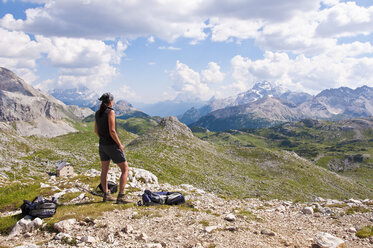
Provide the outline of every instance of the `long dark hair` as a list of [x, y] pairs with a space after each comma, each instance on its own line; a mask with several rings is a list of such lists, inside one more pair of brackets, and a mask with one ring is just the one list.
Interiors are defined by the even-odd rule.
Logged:
[[104, 93], [98, 100], [102, 101], [101, 102], [100, 109], [98, 111], [99, 116], [101, 116], [105, 111], [108, 107], [108, 106], [110, 103], [114, 98], [112, 94], [108, 92], [109, 93]]

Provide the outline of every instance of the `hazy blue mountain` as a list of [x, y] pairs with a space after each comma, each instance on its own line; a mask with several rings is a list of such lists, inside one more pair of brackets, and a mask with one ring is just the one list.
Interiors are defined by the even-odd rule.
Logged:
[[206, 104], [206, 101], [202, 101], [201, 99], [197, 98], [190, 99], [192, 98], [185, 99], [175, 98], [177, 99], [158, 102], [153, 104], [135, 103], [134, 104], [135, 107], [152, 116], [159, 116], [163, 117], [168, 116], [180, 116], [184, 113], [189, 109], [194, 108], [199, 108]]
[[50, 92], [51, 95], [57, 99], [63, 102], [67, 105], [76, 105], [80, 107], [86, 107], [90, 108], [94, 111], [94, 106], [99, 102], [98, 100], [99, 96], [96, 92], [89, 90], [86, 86], [82, 86], [78, 88], [66, 89], [55, 89], [51, 91]]

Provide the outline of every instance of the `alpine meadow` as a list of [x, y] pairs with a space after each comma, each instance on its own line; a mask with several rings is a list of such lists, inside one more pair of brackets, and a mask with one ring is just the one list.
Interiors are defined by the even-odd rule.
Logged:
[[140, 1], [58, 0], [2, 0], [0, 8], [0, 248], [100, 247], [181, 248], [271, 248], [280, 247], [303, 248], [373, 248], [373, 54], [373, 4], [366, 0], [285, 0], [191, 1], [159, 0]]

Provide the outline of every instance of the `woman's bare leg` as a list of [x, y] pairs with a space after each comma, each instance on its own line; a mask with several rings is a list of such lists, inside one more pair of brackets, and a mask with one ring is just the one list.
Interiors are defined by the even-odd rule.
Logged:
[[100, 176], [102, 188], [103, 188], [103, 192], [108, 192], [107, 181], [107, 177], [110, 166], [110, 160], [106, 161], [101, 161], [101, 176]]
[[117, 164], [121, 170], [122, 173], [120, 177], [119, 188], [119, 193], [125, 193], [125, 187], [127, 183], [127, 180], [129, 172], [129, 167], [127, 161], [120, 163]]

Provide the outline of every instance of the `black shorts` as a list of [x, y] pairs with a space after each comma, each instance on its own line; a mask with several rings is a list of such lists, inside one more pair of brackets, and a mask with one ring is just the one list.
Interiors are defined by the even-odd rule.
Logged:
[[100, 161], [107, 161], [111, 160], [115, 163], [121, 163], [126, 161], [126, 159], [124, 153], [122, 152], [117, 144], [113, 145], [101, 145], [100, 143], [99, 148]]

